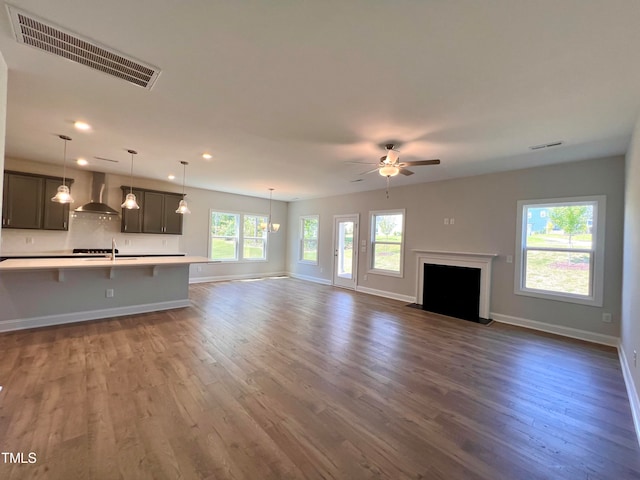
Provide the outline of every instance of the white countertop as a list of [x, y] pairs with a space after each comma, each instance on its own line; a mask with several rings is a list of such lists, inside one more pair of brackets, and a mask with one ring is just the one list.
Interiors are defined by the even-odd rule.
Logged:
[[0, 272], [16, 270], [36, 270], [59, 269], [102, 268], [111, 268], [174, 265], [201, 263], [208, 263], [211, 261], [205, 257], [195, 256], [172, 256], [168, 257], [116, 257], [115, 261], [107, 258], [95, 257], [61, 258], [8, 259], [0, 262]]

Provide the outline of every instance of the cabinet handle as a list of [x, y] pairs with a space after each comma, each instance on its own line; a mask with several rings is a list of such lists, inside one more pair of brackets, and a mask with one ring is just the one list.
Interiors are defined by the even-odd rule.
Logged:
[[8, 227], [11, 223], [11, 218], [8, 218], [7, 221], [7, 222]]
[[124, 230], [126, 233], [127, 229], [128, 225], [126, 224], [125, 223]]

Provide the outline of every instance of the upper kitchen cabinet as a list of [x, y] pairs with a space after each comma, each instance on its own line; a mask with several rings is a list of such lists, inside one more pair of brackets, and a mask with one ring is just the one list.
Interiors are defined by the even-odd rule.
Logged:
[[[142, 214], [144, 207], [144, 194], [142, 190], [138, 189], [133, 189], [133, 193], [136, 197], [137, 202], [140, 208], [138, 209], [130, 209], [122, 208], [121, 225], [121, 231], [125, 233], [142, 233]], [[126, 187], [122, 186], [123, 194], [123, 203], [126, 198], [126, 195], [131, 191], [130, 187]]]
[[[68, 230], [69, 205], [51, 202], [50, 198], [55, 195], [57, 188], [62, 182], [62, 178], [10, 171], [4, 171], [4, 181], [2, 223], [2, 228], [61, 230]], [[74, 180], [68, 178], [66, 183], [70, 185]]]
[[44, 178], [44, 197], [43, 228], [46, 230], [68, 230], [68, 222], [70, 207], [69, 203], [63, 204], [51, 201], [50, 199], [57, 194], [57, 189], [61, 184], [62, 179]]
[[[167, 192], [134, 188], [133, 192], [136, 196], [140, 209], [138, 210], [130, 210], [123, 208], [121, 231], [125, 233], [175, 234], [178, 235], [182, 234], [182, 215], [175, 212], [183, 195]], [[123, 194], [123, 200], [130, 191], [130, 187], [122, 186]]]

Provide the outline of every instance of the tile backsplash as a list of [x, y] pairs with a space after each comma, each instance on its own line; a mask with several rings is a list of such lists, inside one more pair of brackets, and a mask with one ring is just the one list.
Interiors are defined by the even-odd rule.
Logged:
[[181, 252], [181, 235], [125, 234], [120, 232], [120, 216], [109, 216], [87, 213], [79, 213], [71, 212], [69, 220], [69, 231], [34, 230], [24, 229], [2, 229], [2, 234], [0, 238], [0, 253], [5, 254], [44, 253], [69, 253], [75, 248], [111, 248], [111, 239], [115, 238], [120, 253], [172, 253]]

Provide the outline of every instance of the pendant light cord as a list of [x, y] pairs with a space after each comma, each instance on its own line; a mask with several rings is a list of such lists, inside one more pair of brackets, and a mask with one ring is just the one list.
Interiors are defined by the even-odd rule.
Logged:
[[71, 138], [65, 135], [58, 135], [60, 139], [64, 140], [64, 146], [63, 167], [63, 180], [62, 184], [66, 187], [66, 163], [67, 143], [68, 141], [72, 140]]
[[130, 151], [131, 155], [131, 162], [130, 181], [130, 194], [132, 194], [132, 189], [133, 175], [133, 171], [134, 155], [132, 151]]
[[186, 167], [188, 164], [188, 162], [184, 161], [179, 162], [183, 165], [183, 183], [182, 196], [182, 200], [184, 200], [185, 194], [186, 174]]

